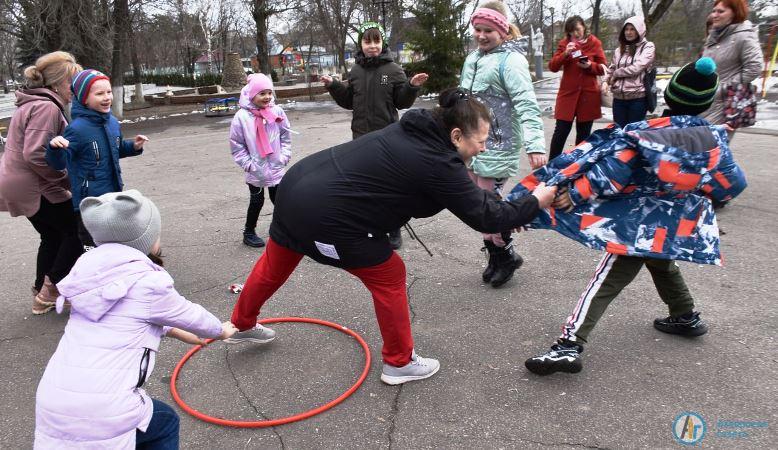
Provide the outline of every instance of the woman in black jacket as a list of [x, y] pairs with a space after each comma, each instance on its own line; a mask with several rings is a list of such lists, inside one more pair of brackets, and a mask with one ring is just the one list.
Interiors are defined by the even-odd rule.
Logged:
[[469, 226], [481, 232], [499, 232], [516, 228], [529, 222], [553, 200], [556, 188], [542, 186], [531, 195], [514, 202], [502, 201], [499, 197], [476, 186], [468, 176], [464, 162], [484, 150], [489, 128], [489, 112], [480, 102], [453, 88], [441, 94], [439, 107], [432, 111], [418, 109], [407, 112], [399, 122], [350, 142], [310, 155], [293, 166], [280, 183], [267, 248], [253, 269], [235, 306], [231, 319], [240, 331], [229, 342], [268, 342], [274, 338], [275, 332], [256, 323], [261, 306], [288, 278], [304, 255], [321, 263], [342, 268], [359, 278], [371, 292], [384, 344], [382, 352], [384, 362], [381, 380], [388, 384], [399, 384], [432, 376], [440, 368], [437, 360], [415, 355], [408, 314], [405, 266], [398, 254], [392, 251], [386, 232], [414, 218], [430, 217], [447, 208]]

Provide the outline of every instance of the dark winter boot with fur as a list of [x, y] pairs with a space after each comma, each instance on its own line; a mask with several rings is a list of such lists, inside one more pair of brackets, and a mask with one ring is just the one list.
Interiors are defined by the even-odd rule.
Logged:
[[492, 286], [496, 288], [501, 286], [511, 279], [515, 271], [523, 264], [523, 258], [514, 251], [511, 239], [507, 239], [505, 247], [496, 247], [496, 252], [494, 256], [494, 271], [490, 282]]

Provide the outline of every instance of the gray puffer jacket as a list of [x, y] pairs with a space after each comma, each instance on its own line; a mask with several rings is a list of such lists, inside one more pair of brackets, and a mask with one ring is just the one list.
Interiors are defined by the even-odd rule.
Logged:
[[756, 29], [751, 22], [747, 20], [737, 24], [731, 24], [721, 31], [712, 30], [705, 43], [702, 56], [710, 57], [716, 62], [719, 79], [719, 90], [717, 96], [712, 105], [702, 116], [712, 124], [724, 124], [724, 104], [725, 90], [728, 83], [734, 81], [740, 81], [744, 83], [751, 83], [760, 75], [763, 68], [762, 54]]

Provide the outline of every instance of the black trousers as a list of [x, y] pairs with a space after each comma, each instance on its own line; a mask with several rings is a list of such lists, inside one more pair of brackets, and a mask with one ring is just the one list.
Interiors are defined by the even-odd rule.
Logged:
[[76, 212], [77, 224], [77, 229], [78, 237], [83, 247], [84, 251], [88, 251], [96, 247], [96, 245], [91, 235], [84, 225], [80, 212]]
[[[564, 148], [565, 143], [570, 132], [571, 131], [573, 122], [557, 119], [550, 147], [549, 161], [560, 155]], [[593, 125], [593, 121], [583, 122], [576, 120], [576, 136], [575, 143], [577, 144], [586, 139], [591, 134], [591, 130]]]
[[[250, 197], [245, 226], [245, 231], [254, 231], [256, 227], [261, 209], [264, 205], [264, 187], [257, 187], [247, 183], [250, 193]], [[275, 204], [275, 199], [277, 188], [277, 186], [270, 186], [268, 189], [269, 196], [272, 204]]]
[[36, 276], [34, 284], [35, 289], [40, 290], [44, 282], [44, 278], [47, 274], [50, 280], [56, 284], [69, 273], [75, 262], [83, 252], [77, 231], [77, 217], [73, 209], [71, 200], [59, 203], [51, 203], [45, 197], [41, 197], [40, 208], [37, 213], [28, 218], [35, 229], [40, 235], [41, 239], [38, 251], [36, 265]]

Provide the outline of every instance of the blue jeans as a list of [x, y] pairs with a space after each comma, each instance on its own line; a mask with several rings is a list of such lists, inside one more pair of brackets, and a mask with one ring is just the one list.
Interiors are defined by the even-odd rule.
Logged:
[[622, 128], [628, 124], [645, 120], [647, 109], [645, 97], [629, 100], [613, 99], [613, 114], [614, 122]]
[[179, 447], [179, 418], [176, 412], [164, 402], [152, 398], [153, 406], [153, 414], [146, 432], [136, 431], [136, 449], [151, 450], [177, 450]]

